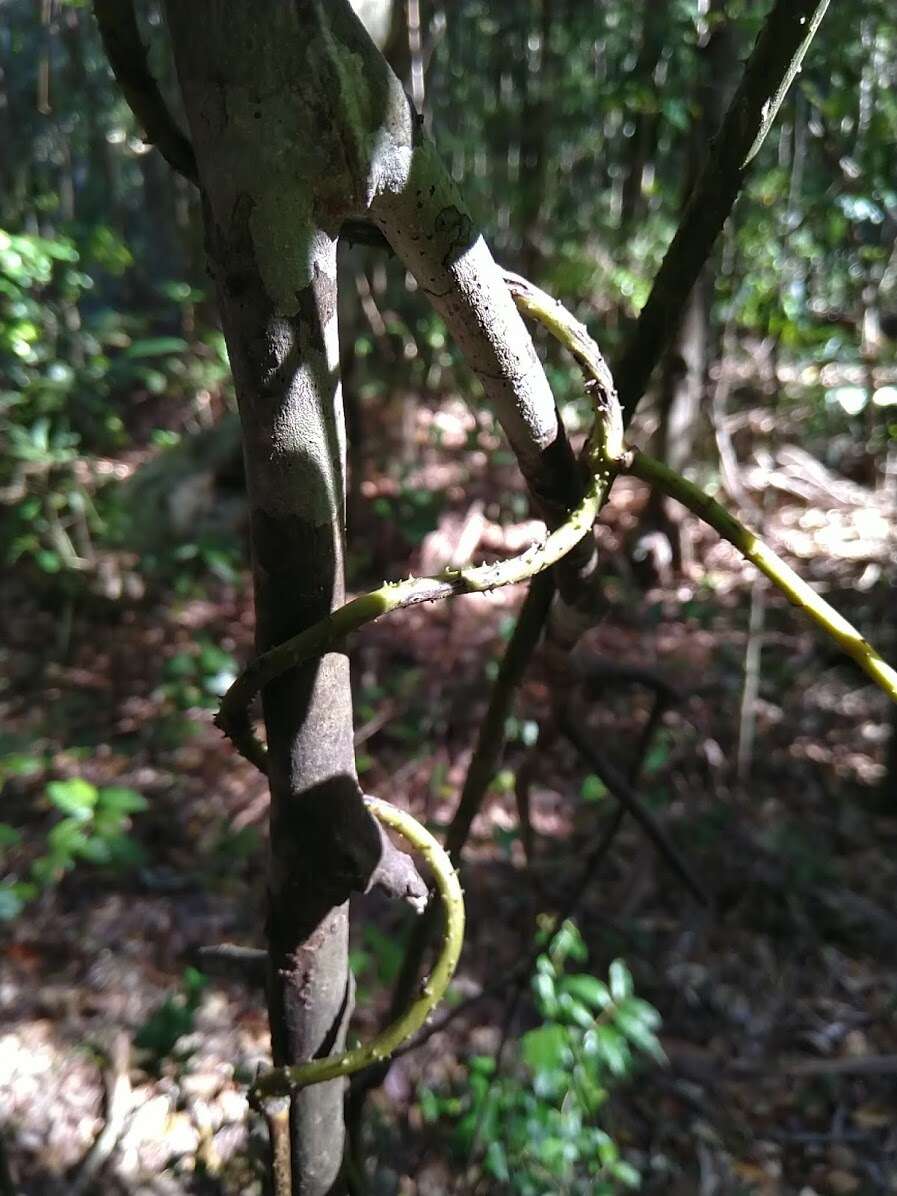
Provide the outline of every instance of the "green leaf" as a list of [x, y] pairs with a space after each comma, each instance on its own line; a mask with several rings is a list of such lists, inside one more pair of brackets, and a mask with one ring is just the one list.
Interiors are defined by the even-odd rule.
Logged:
[[54, 853], [61, 861], [66, 857], [71, 858], [80, 853], [87, 842], [88, 838], [83, 828], [83, 820], [79, 815], [75, 814], [59, 821], [49, 832], [47, 841]]
[[584, 962], [588, 956], [588, 951], [577, 927], [572, 921], [567, 920], [558, 929], [554, 937], [551, 952], [552, 958], [561, 963], [569, 958], [577, 962]]
[[62, 562], [58, 554], [50, 550], [43, 549], [35, 553], [35, 562], [42, 571], [48, 573], [52, 574], [60, 572], [62, 568]]
[[554, 1016], [557, 1009], [557, 1000], [554, 977], [550, 973], [539, 971], [533, 976], [532, 985], [540, 1012], [545, 1016]]
[[575, 1079], [577, 1092], [585, 1113], [590, 1116], [594, 1115], [607, 1098], [607, 1091], [598, 1081], [587, 1064], [575, 1068]]
[[0, 922], [6, 922], [14, 920], [23, 909], [25, 903], [19, 891], [19, 885], [7, 882], [0, 882]]
[[612, 1166], [612, 1171], [614, 1178], [629, 1188], [635, 1190], [641, 1186], [641, 1177], [637, 1169], [624, 1160], [619, 1160]]
[[91, 863], [98, 865], [104, 865], [109, 863], [111, 857], [110, 840], [98, 837], [90, 838], [82, 836], [82, 842], [74, 849], [72, 854]]
[[571, 1144], [558, 1137], [547, 1137], [539, 1144], [538, 1155], [541, 1162], [556, 1176], [563, 1176], [575, 1158], [575, 1146], [571, 1157]]
[[61, 856], [54, 853], [36, 859], [31, 866], [31, 875], [34, 881], [42, 888], [54, 885], [66, 871], [72, 867], [73, 861], [71, 855]]
[[495, 1074], [496, 1062], [494, 1056], [488, 1055], [472, 1056], [468, 1061], [468, 1068], [471, 1073], [491, 1076]]
[[597, 1055], [606, 1065], [612, 1074], [619, 1077], [624, 1076], [629, 1069], [631, 1058], [627, 1044], [621, 1033], [612, 1026], [608, 1025], [601, 1025], [595, 1028], [595, 1050]]
[[589, 1029], [595, 1020], [589, 1007], [578, 1000], [568, 993], [562, 993], [558, 1002], [560, 1012], [568, 1019], [583, 1029]]
[[621, 1004], [620, 1011], [637, 1019], [649, 1030], [656, 1030], [660, 1027], [662, 1020], [660, 1013], [649, 1003], [637, 997], [631, 997]]
[[647, 756], [643, 767], [646, 774], [649, 774], [659, 770], [667, 763], [670, 755], [670, 747], [669, 743], [663, 740], [659, 740], [651, 749]]
[[581, 788], [581, 796], [585, 801], [594, 802], [602, 799], [606, 797], [608, 792], [607, 787], [601, 779], [595, 775], [589, 774], [583, 781]]
[[28, 777], [40, 772], [43, 766], [41, 758], [24, 753], [11, 753], [0, 758], [0, 777], [16, 776], [21, 777]]
[[171, 657], [164, 666], [164, 674], [169, 677], [193, 677], [197, 671], [196, 660], [192, 653], [182, 651]]
[[98, 790], [93, 784], [82, 778], [76, 777], [67, 780], [50, 782], [46, 788], [48, 799], [61, 811], [82, 821], [89, 820], [98, 799]]
[[207, 643], [202, 646], [199, 655], [199, 662], [203, 672], [214, 673], [225, 671], [237, 672], [237, 664], [232, 654], [212, 643]]
[[576, 974], [564, 978], [561, 983], [562, 991], [569, 993], [577, 999], [597, 1010], [606, 1009], [611, 1003], [611, 995], [606, 985], [595, 977], [587, 974]]
[[0, 823], [0, 852], [10, 847], [16, 846], [21, 842], [22, 836], [21, 832], [9, 824], [5, 823]]
[[535, 1074], [560, 1068], [569, 1062], [570, 1054], [567, 1033], [563, 1027], [555, 1024], [548, 1024], [526, 1032], [521, 1041], [521, 1054], [525, 1063]]
[[622, 1007], [617, 1012], [614, 1021], [615, 1026], [636, 1046], [645, 1053], [649, 1054], [660, 1063], [666, 1063], [666, 1056], [658, 1039], [641, 1019]]
[[158, 337], [156, 338], [147, 338], [134, 341], [126, 351], [124, 356], [130, 359], [176, 355], [185, 352], [189, 347], [186, 341], [177, 337]]
[[144, 811], [150, 807], [146, 798], [134, 790], [126, 787], [111, 786], [105, 787], [99, 791], [97, 804], [100, 811], [124, 815]]
[[633, 991], [633, 983], [631, 975], [624, 961], [616, 958], [610, 965], [609, 972], [610, 992], [614, 1001], [618, 1003], [631, 996]]
[[615, 1164], [619, 1158], [619, 1151], [616, 1143], [606, 1132], [599, 1130], [597, 1141], [597, 1151], [600, 1163], [605, 1167]]
[[385, 934], [372, 924], [367, 924], [364, 933], [364, 944], [371, 953], [375, 962], [379, 981], [387, 985], [392, 984], [398, 975], [404, 957], [405, 943], [394, 936]]
[[192, 1007], [196, 1007], [202, 994], [208, 986], [209, 980], [205, 973], [192, 966], [187, 966], [184, 971], [182, 979], [188, 1002]]
[[510, 1173], [505, 1148], [500, 1140], [493, 1139], [488, 1146], [484, 1161], [484, 1168], [488, 1174], [500, 1182], [505, 1183], [510, 1180]]
[[424, 1124], [433, 1124], [440, 1118], [442, 1101], [430, 1088], [422, 1087], [417, 1092], [418, 1105]]

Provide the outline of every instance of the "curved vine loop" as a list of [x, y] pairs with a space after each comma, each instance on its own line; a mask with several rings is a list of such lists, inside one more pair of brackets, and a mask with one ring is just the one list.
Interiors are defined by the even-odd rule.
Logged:
[[408, 813], [381, 799], [366, 795], [364, 800], [370, 810], [383, 825], [397, 832], [421, 854], [433, 872], [445, 916], [443, 935], [437, 960], [429, 977], [408, 1009], [369, 1043], [340, 1054], [267, 1071], [256, 1080], [250, 1096], [258, 1104], [282, 1097], [299, 1088], [349, 1075], [386, 1058], [422, 1027], [446, 990], [457, 965], [463, 942], [465, 916], [462, 890], [457, 875], [447, 854], [433, 835]]
[[[445, 571], [434, 577], [404, 579], [353, 599], [317, 623], [252, 660], [224, 695], [215, 722], [241, 753], [262, 771], [267, 772], [267, 751], [253, 731], [249, 710], [251, 703], [265, 685], [288, 670], [339, 646], [350, 633], [387, 613], [424, 602], [466, 593], [483, 592], [529, 579], [557, 563], [589, 533], [606, 495], [622, 451], [622, 420], [610, 376], [594, 342], [583, 342], [581, 361], [596, 414], [585, 454], [588, 477], [583, 500], [561, 525], [542, 541], [509, 560]], [[266, 1071], [256, 1081], [250, 1094], [257, 1106], [269, 1106], [299, 1088], [349, 1075], [386, 1058], [421, 1027], [446, 990], [458, 960], [463, 938], [464, 914], [462, 891], [448, 855], [434, 838], [411, 815], [380, 799], [365, 797], [368, 807], [381, 823], [397, 831], [424, 855], [434, 874], [444, 912], [443, 942], [431, 975], [411, 1006], [369, 1044], [340, 1054]], [[526, 312], [525, 297], [512, 289], [519, 306]]]
[[606, 398], [605, 403], [614, 413], [611, 419], [611, 432], [605, 442], [605, 450], [615, 458], [612, 463], [617, 471], [637, 477], [683, 505], [735, 547], [742, 556], [753, 564], [799, 609], [803, 612], [858, 665], [893, 700], [897, 703], [897, 672], [844, 616], [823, 599], [816, 591], [774, 552], [762, 538], [703, 490], [661, 462], [638, 450], [624, 447], [622, 436], [623, 421], [611, 376], [598, 347], [586, 329], [559, 302], [524, 279], [514, 275], [505, 277], [520, 308], [539, 320], [574, 355], [589, 379]]
[[266, 750], [253, 731], [248, 707], [265, 685], [290, 669], [341, 645], [348, 635], [388, 613], [422, 603], [469, 593], [478, 593], [525, 581], [556, 564], [587, 535], [594, 523], [614, 475], [618, 472], [622, 459], [622, 419], [615, 393], [593, 378], [587, 385], [596, 414], [585, 454], [589, 475], [583, 500], [542, 543], [532, 545], [516, 557], [492, 563], [447, 570], [433, 577], [409, 578], [385, 585], [351, 600], [302, 632], [258, 656], [243, 670], [222, 698], [215, 722], [241, 754], [266, 773], [267, 769]]
[[[544, 325], [575, 357], [585, 376], [595, 418], [583, 455], [588, 476], [585, 494], [579, 506], [545, 540], [512, 559], [445, 571], [436, 576], [391, 582], [350, 601], [309, 628], [257, 657], [243, 671], [223, 697], [215, 722], [241, 753], [262, 771], [267, 771], [266, 750], [253, 731], [249, 713], [251, 703], [265, 685], [291, 668], [341, 645], [348, 635], [385, 614], [424, 602], [488, 590], [527, 580], [557, 563], [589, 533], [617, 473], [628, 472], [677, 500], [729, 541], [850, 656], [896, 702], [897, 673], [849, 622], [814, 591], [764, 541], [706, 493], [658, 461], [624, 445], [622, 412], [611, 373], [594, 339], [561, 303], [519, 276], [506, 272], [504, 278], [520, 310]], [[384, 1059], [421, 1027], [446, 990], [459, 957], [463, 936], [464, 914], [461, 889], [449, 857], [435, 839], [411, 815], [380, 799], [365, 797], [372, 814], [422, 852], [433, 871], [445, 913], [445, 928], [439, 957], [428, 982], [409, 1008], [369, 1044], [341, 1054], [268, 1071], [254, 1083], [253, 1098], [262, 1102], [287, 1095], [292, 1090], [353, 1073]]]

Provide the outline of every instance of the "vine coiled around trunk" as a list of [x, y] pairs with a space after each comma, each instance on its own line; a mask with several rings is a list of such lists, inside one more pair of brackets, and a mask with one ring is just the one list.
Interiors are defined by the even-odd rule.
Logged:
[[450, 859], [435, 837], [407, 812], [382, 799], [366, 795], [364, 800], [371, 812], [383, 825], [397, 832], [424, 857], [435, 878], [445, 918], [443, 936], [437, 959], [427, 981], [422, 985], [419, 995], [402, 1014], [370, 1042], [340, 1054], [315, 1059], [295, 1065], [272, 1069], [262, 1074], [253, 1085], [252, 1096], [257, 1103], [287, 1095], [294, 1089], [349, 1075], [386, 1058], [422, 1027], [446, 990], [456, 967], [463, 943], [464, 929], [464, 906], [462, 889]]
[[[811, 588], [761, 538], [705, 492], [657, 460], [624, 445], [622, 413], [611, 373], [594, 339], [561, 303], [519, 276], [506, 272], [504, 278], [521, 312], [539, 321], [572, 353], [584, 373], [595, 419], [583, 453], [587, 477], [583, 500], [544, 541], [505, 561], [446, 570], [435, 576], [392, 582], [351, 600], [309, 628], [251, 660], [223, 697], [215, 722], [240, 752], [265, 773], [267, 752], [252, 728], [249, 706], [265, 685], [286, 671], [343, 644], [348, 635], [384, 615], [417, 604], [468, 593], [484, 592], [527, 580], [556, 564], [590, 532], [616, 474], [629, 473], [675, 499], [727, 539], [848, 655], [897, 703], [897, 673], [847, 620]], [[292, 1090], [353, 1073], [386, 1058], [421, 1027], [446, 990], [458, 960], [463, 940], [464, 912], [462, 891], [449, 857], [435, 839], [409, 814], [381, 798], [364, 798], [376, 819], [397, 832], [424, 855], [434, 874], [445, 915], [443, 939], [431, 976], [409, 1008], [368, 1044], [337, 1055], [265, 1071], [255, 1083], [252, 1097], [262, 1102], [287, 1095]]]

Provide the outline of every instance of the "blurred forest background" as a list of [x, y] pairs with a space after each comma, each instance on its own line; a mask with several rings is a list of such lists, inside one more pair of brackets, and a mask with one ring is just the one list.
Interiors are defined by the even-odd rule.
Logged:
[[[0, 596], [3, 627], [0, 738], [0, 1192], [257, 1192], [259, 1143], [246, 1112], [245, 1083], [268, 1048], [263, 997], [247, 982], [204, 970], [197, 948], [215, 942], [261, 944], [267, 787], [211, 727], [218, 698], [252, 652], [252, 607], [238, 422], [204, 254], [197, 194], [143, 141], [109, 71], [87, 2], [4, 0], [0, 7]], [[538, 744], [547, 691], [537, 676], [523, 684], [504, 757], [465, 857], [470, 929], [450, 1023], [397, 1063], [369, 1104], [363, 1151], [381, 1160], [372, 1192], [602, 1193], [870, 1193], [897, 1192], [897, 736], [888, 703], [725, 545], [626, 478], [600, 522], [606, 613], [588, 638], [594, 693], [590, 730], [624, 766], [656, 691], [667, 708], [646, 760], [639, 794], [711, 902], [700, 905], [630, 819], [591, 873], [580, 872], [616, 816], [608, 791], [565, 743]], [[635, 423], [632, 438], [731, 504], [893, 660], [897, 657], [897, 28], [890, 0], [832, 5]], [[499, 261], [554, 293], [587, 323], [609, 360], [645, 299], [709, 137], [722, 114], [767, 7], [752, 0], [410, 0], [395, 5], [386, 46]], [[349, 553], [352, 588], [515, 552], [539, 534], [512, 456], [441, 322], [387, 252], [343, 239], [341, 351], [350, 442]], [[441, 828], [452, 814], [520, 591], [412, 609], [367, 630], [352, 647], [361, 782]], [[388, 998], [410, 922], [368, 898], [354, 922], [359, 1034], [369, 1035]], [[565, 423], [575, 440], [590, 420], [577, 369], [556, 347], [537, 337]], [[158, 4], [141, 8], [154, 72], [177, 104]], [[522, 976], [543, 915], [563, 910], [576, 923]], [[597, 1010], [603, 1046], [585, 1081], [560, 1065], [580, 1048]], [[526, 860], [514, 804], [526, 790], [534, 839]]]

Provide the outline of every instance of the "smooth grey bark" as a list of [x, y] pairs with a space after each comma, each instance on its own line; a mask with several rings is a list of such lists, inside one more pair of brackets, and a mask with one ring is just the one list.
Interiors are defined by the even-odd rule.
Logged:
[[[336, 239], [345, 220], [371, 220], [387, 236], [446, 320], [489, 395], [545, 516], [559, 523], [580, 495], [580, 480], [543, 372], [503, 280], [399, 84], [345, 0], [271, 0], [261, 7], [240, 0], [194, 0], [166, 8], [203, 202], [208, 257], [218, 296], [240, 407], [250, 507], [259, 652], [297, 633], [343, 602], [345, 455], [337, 335]], [[269, 684], [263, 695], [272, 801], [268, 894], [268, 1000], [275, 1063], [295, 1062], [341, 1049], [351, 1004], [347, 954], [347, 897], [381, 874], [385, 843], [363, 805], [355, 774], [348, 664], [342, 653], [332, 653]], [[342, 1081], [302, 1089], [290, 1110], [293, 1196], [317, 1196], [342, 1191]], [[398, 871], [386, 878], [393, 893], [417, 894], [420, 879]]]
[[[270, 4], [264, 13], [239, 1], [198, 0], [189, 6], [170, 4], [168, 20], [204, 198], [206, 241], [239, 401], [251, 516], [258, 651], [262, 651], [316, 621], [344, 600], [345, 440], [340, 393], [336, 301], [336, 236], [343, 216], [358, 205], [353, 178], [345, 169], [335, 120], [330, 138], [320, 136], [320, 120], [335, 82], [333, 61], [320, 43], [303, 64], [300, 49], [309, 39], [300, 4]], [[272, 802], [268, 889], [268, 999], [275, 1064], [295, 1062], [342, 1049], [351, 1001], [347, 957], [349, 893], [367, 887], [379, 867], [384, 841], [362, 802], [355, 772], [348, 662], [343, 653], [330, 653], [269, 685], [263, 696]], [[291, 1114], [292, 1191], [298, 1196], [316, 1196], [339, 1191], [343, 1151], [342, 1080], [303, 1089], [293, 1100]]]
[[474, 227], [456, 187], [445, 170], [432, 143], [421, 134], [413, 113], [406, 103], [400, 122], [394, 127], [397, 175], [389, 178], [369, 208], [370, 217], [380, 227], [450, 329], [497, 414], [540, 510], [550, 524], [561, 523], [581, 492], [581, 478], [558, 417], [555, 403], [535, 350], [484, 239]]

